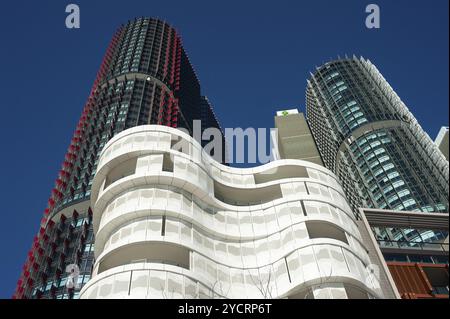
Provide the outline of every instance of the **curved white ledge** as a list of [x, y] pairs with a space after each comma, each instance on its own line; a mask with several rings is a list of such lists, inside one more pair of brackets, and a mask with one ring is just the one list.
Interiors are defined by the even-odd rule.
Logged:
[[[153, 263], [137, 263], [124, 266], [119, 266], [108, 270], [90, 280], [83, 288], [80, 298], [87, 299], [108, 298], [121, 299], [140, 298], [165, 299], [169, 298], [180, 299], [207, 299], [212, 298], [227, 299], [241, 299], [246, 298], [258, 299], [287, 298], [316, 285], [324, 286], [323, 275], [314, 275], [306, 277], [293, 277], [289, 285], [277, 285], [266, 273], [263, 281], [253, 273], [249, 272], [242, 278], [243, 282], [235, 281], [230, 284], [220, 280], [213, 285], [205, 284], [196, 273], [176, 266]], [[345, 276], [327, 276], [328, 284], [341, 283], [356, 288], [362, 291], [368, 290], [355, 275], [349, 274]], [[376, 297], [377, 292], [369, 289], [368, 294]], [[261, 284], [269, 289], [265, 291], [258, 288]]]
[[[302, 223], [309, 222], [321, 222], [331, 224], [350, 235], [362, 244], [356, 224], [345, 214], [341, 213], [340, 215], [335, 211], [331, 214], [310, 214], [307, 216], [303, 216], [298, 200], [292, 200], [279, 205], [273, 206], [272, 213], [272, 218], [277, 218], [278, 213], [282, 210], [291, 211], [296, 208], [300, 209], [294, 214], [285, 212], [283, 225], [279, 222], [273, 227], [267, 225], [264, 219], [264, 211], [259, 211], [257, 215], [251, 215], [250, 211], [242, 212], [240, 219], [247, 218], [247, 224], [240, 223], [239, 227], [234, 228], [226, 222], [226, 215], [222, 212], [212, 215], [200, 209], [194, 213], [192, 211], [176, 210], [172, 207], [161, 208], [149, 206], [147, 207], [140, 207], [129, 210], [127, 206], [121, 209], [116, 209], [107, 214], [103, 215], [102, 221], [99, 229], [96, 234], [96, 244], [99, 249], [103, 249], [106, 241], [111, 238], [112, 234], [134, 221], [144, 219], [149, 216], [158, 217], [166, 216], [179, 219], [181, 221], [189, 223], [210, 237], [219, 238], [224, 241], [236, 241], [257, 240], [266, 238], [289, 227]], [[259, 220], [259, 223], [255, 224], [255, 220]], [[217, 219], [220, 215], [221, 220]]]
[[[107, 247], [97, 259], [97, 265], [110, 258], [117, 260], [117, 254], [125, 252], [134, 245], [143, 247], [148, 246], [148, 247], [157, 246], [164, 247], [168, 245], [176, 246], [190, 251], [193, 259], [198, 258], [207, 259], [213, 269], [220, 267], [231, 269], [245, 273], [246, 270], [253, 269], [259, 269], [279, 263], [284, 263], [284, 259], [303, 251], [307, 251], [313, 255], [316, 259], [320, 259], [317, 249], [325, 248], [329, 254], [327, 258], [344, 261], [345, 260], [351, 260], [354, 267], [351, 270], [342, 263], [339, 267], [337, 263], [334, 268], [327, 264], [318, 264], [318, 270], [322, 273], [326, 273], [330, 266], [334, 274], [339, 273], [345, 275], [351, 273], [362, 282], [367, 274], [365, 271], [365, 262], [368, 260], [362, 260], [362, 251], [348, 245], [338, 240], [325, 238], [306, 240], [300, 240], [289, 244], [285, 246], [279, 246], [271, 251], [264, 251], [249, 255], [242, 254], [245, 249], [251, 249], [249, 245], [245, 246], [233, 245], [239, 251], [238, 255], [224, 254], [220, 255], [208, 249], [202, 245], [187, 241], [183, 238], [162, 238], [158, 236], [151, 236], [141, 239], [136, 239], [119, 242]], [[187, 267], [200, 275], [207, 277], [208, 271], [198, 267], [191, 259]], [[107, 266], [106, 268], [100, 269], [98, 275], [113, 267]], [[165, 263], [177, 263], [172, 261], [166, 261]], [[213, 284], [215, 279], [209, 283]]]

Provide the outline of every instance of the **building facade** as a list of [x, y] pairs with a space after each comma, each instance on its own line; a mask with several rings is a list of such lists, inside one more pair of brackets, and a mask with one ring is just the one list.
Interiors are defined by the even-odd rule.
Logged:
[[29, 252], [14, 294], [13, 298], [64, 298], [77, 297], [79, 289], [67, 289], [66, 284], [67, 277], [66, 266], [73, 264], [78, 265], [80, 271], [79, 284], [83, 285], [89, 280], [92, 269], [94, 239], [92, 225], [92, 211], [89, 205], [93, 178], [97, 168], [99, 155], [104, 145], [116, 134], [128, 128], [148, 124], [156, 124], [184, 128], [191, 132], [193, 120], [202, 119], [202, 113], [212, 112], [209, 105], [201, 105], [200, 84], [184, 49], [179, 35], [176, 30], [163, 21], [150, 18], [140, 18], [128, 22], [117, 30], [108, 48], [77, 126], [48, 202], [40, 227]]
[[[371, 274], [372, 260], [363, 241], [354, 215], [334, 174], [322, 166], [299, 160], [279, 160], [254, 168], [233, 168], [218, 163], [205, 153], [198, 142], [180, 130], [158, 125], [146, 125], [125, 130], [111, 139], [102, 150], [92, 188], [91, 202], [95, 237], [95, 262], [93, 276], [81, 291], [81, 298], [351, 298], [395, 298], [395, 289], [380, 284]], [[180, 149], [176, 147], [179, 141], [184, 146]], [[383, 277], [387, 275], [380, 266]]]
[[448, 162], [374, 65], [368, 60], [354, 57], [331, 61], [318, 68], [308, 81], [306, 97], [307, 118], [322, 157], [325, 166], [337, 174], [356, 213], [358, 207], [429, 212], [448, 212], [449, 170]]
[[289, 110], [278, 111], [274, 119], [276, 131], [276, 135], [272, 135], [272, 143], [274, 146], [274, 150], [272, 151], [274, 159], [297, 159], [309, 161], [323, 166], [323, 163], [315, 141], [312, 135], [308, 124], [303, 113], [299, 113], [297, 109], [291, 109]]
[[412, 299], [449, 298], [449, 238], [448, 234], [449, 222], [449, 214], [397, 211], [374, 209], [368, 209], [360, 208], [360, 221], [364, 224], [371, 234], [370, 239], [374, 244], [380, 246], [380, 252], [385, 260], [399, 293], [400, 297], [406, 299]]
[[[201, 132], [202, 132], [206, 135], [208, 129], [212, 128], [220, 131], [221, 135], [220, 140], [222, 147], [219, 149], [212, 149], [211, 154], [215, 159], [223, 163], [227, 164], [227, 150], [224, 131], [220, 125], [216, 115], [212, 106], [209, 100], [206, 96], [201, 96], [200, 107]], [[194, 138], [196, 138], [201, 144], [204, 148], [212, 139], [212, 136], [198, 137], [197, 138], [194, 133]], [[218, 151], [222, 154], [213, 154]]]
[[[359, 208], [357, 222], [364, 243], [372, 260], [378, 260], [374, 263], [382, 267], [387, 275], [380, 279], [380, 286], [385, 287], [395, 286], [397, 290], [396, 297], [408, 299], [429, 298], [448, 298], [449, 293], [448, 286], [448, 238], [448, 229], [449, 217], [447, 213], [434, 213], [399, 211], [369, 208]], [[298, 116], [298, 110], [277, 111], [276, 124], [278, 131], [278, 140], [274, 139], [274, 145], [288, 144], [290, 152], [283, 152], [283, 146], [274, 148], [275, 159], [298, 158], [310, 158], [311, 150], [310, 146], [314, 141], [310, 140], [305, 143], [305, 135], [296, 133], [303, 131], [304, 124]], [[441, 132], [439, 140], [442, 146], [445, 135]]]

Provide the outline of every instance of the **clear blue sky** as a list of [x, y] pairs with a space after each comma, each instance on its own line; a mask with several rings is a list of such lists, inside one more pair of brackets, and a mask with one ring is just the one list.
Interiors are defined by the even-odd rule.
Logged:
[[[223, 127], [272, 127], [274, 111], [294, 107], [304, 110], [306, 80], [310, 71], [327, 60], [347, 54], [361, 55], [373, 61], [433, 139], [442, 125], [448, 125], [449, 98], [448, 93], [449, 50], [448, 33], [448, 0], [419, 1], [405, 0], [382, 0], [249, 1], [239, 0], [177, 1], [173, 0], [145, 1], [54, 0], [26, 1], [3, 1], [0, 5], [0, 98], [1, 114], [0, 135], [2, 144], [1, 179], [2, 226], [0, 233], [0, 297], [7, 298], [11, 296], [49, 195], [64, 155], [110, 38], [118, 25], [137, 16], [152, 16], [165, 19], [181, 32], [186, 49], [201, 81], [203, 93], [210, 97]], [[65, 29], [65, 6], [73, 1], [81, 7], [81, 30]], [[365, 29], [365, 6], [375, 2], [381, 7], [381, 30]]]

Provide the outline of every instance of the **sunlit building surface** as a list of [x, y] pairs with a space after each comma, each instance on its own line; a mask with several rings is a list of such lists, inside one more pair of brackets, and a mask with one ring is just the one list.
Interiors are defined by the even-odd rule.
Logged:
[[[371, 273], [374, 261], [362, 238], [356, 219], [334, 174], [322, 166], [303, 160], [279, 160], [254, 168], [234, 168], [220, 164], [204, 153], [200, 144], [188, 135], [176, 129], [154, 125], [146, 125], [125, 130], [110, 140], [102, 151], [92, 188], [93, 225], [96, 238], [95, 247], [96, 260], [91, 280], [82, 289], [81, 298], [334, 298], [396, 298], [395, 290], [389, 284], [383, 267], [378, 267], [381, 271], [381, 284]], [[175, 146], [180, 142], [184, 146], [180, 149]]]
[[429, 212], [448, 212], [449, 170], [448, 162], [438, 148], [420, 126], [415, 118], [376, 68], [369, 60], [354, 57], [331, 61], [317, 68], [308, 81], [306, 96], [307, 118], [322, 157], [325, 166], [337, 174], [355, 211], [360, 207]]

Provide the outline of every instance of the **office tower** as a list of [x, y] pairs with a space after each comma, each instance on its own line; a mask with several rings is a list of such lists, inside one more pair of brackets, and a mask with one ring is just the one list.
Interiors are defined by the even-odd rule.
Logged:
[[60, 170], [42, 219], [39, 231], [32, 244], [15, 291], [14, 298], [58, 298], [77, 297], [79, 289], [67, 289], [66, 284], [67, 277], [66, 266], [73, 264], [78, 265], [80, 271], [79, 282], [81, 286], [89, 280], [92, 268], [94, 239], [92, 225], [92, 210], [90, 206], [91, 186], [98, 163], [98, 157], [104, 145], [116, 134], [128, 128], [146, 124], [155, 124], [185, 128], [192, 132], [192, 120], [201, 118], [201, 98], [199, 82], [181, 42], [181, 38], [176, 30], [163, 21], [149, 18], [138, 18], [120, 27], [114, 35], [103, 60]]
[[[81, 289], [80, 298], [306, 298], [396, 298], [395, 288], [389, 285], [388, 275], [381, 266], [379, 280], [371, 274], [375, 261], [363, 241], [354, 215], [334, 174], [322, 166], [305, 161], [287, 159], [273, 162], [254, 168], [236, 168], [223, 165], [202, 153], [202, 146], [193, 138], [180, 130], [159, 125], [145, 125], [128, 129], [114, 136], [102, 149], [92, 187], [91, 203], [95, 236], [95, 263], [91, 280]], [[180, 151], [175, 146], [174, 141], [183, 142], [187, 147]]]
[[337, 174], [355, 211], [359, 207], [430, 212], [448, 212], [449, 170], [448, 162], [430, 138], [423, 130], [417, 121], [377, 69], [369, 60], [354, 57], [331, 61], [318, 68], [308, 81], [306, 96], [307, 119], [326, 167]]
[[277, 131], [277, 135], [273, 141], [276, 150], [274, 156], [275, 159], [294, 159], [305, 160], [323, 166], [323, 163], [307, 122], [306, 121], [303, 113], [299, 113], [297, 109], [292, 109], [288, 110], [278, 111], [274, 119]]
[[449, 127], [442, 127], [439, 132], [435, 140], [435, 143], [448, 161], [449, 153]]

